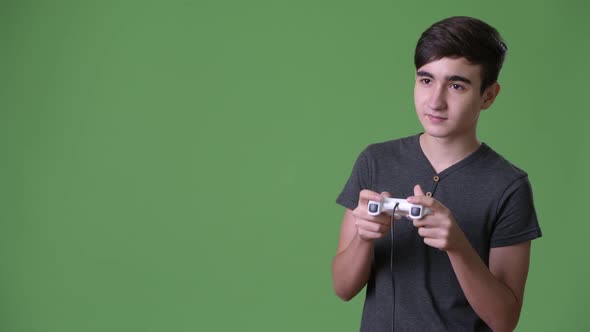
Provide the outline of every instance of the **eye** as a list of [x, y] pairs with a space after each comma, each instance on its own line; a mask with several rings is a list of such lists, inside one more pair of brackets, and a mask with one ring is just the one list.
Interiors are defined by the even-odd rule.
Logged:
[[455, 90], [464, 90], [464, 87], [461, 85], [454, 83], [450, 85], [451, 88]]
[[419, 82], [423, 82], [421, 83], [428, 85], [432, 82], [431, 79], [427, 78], [423, 78], [419, 80], [421, 81]]

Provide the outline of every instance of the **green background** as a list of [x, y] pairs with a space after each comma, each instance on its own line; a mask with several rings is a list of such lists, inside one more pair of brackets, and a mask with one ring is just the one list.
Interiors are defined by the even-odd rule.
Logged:
[[369, 143], [410, 135], [421, 130], [413, 110], [413, 50], [420, 33], [433, 22], [452, 15], [473, 15], [497, 27], [509, 44], [509, 54], [500, 78], [503, 90], [494, 106], [480, 117], [479, 138], [529, 173], [544, 237], [535, 241], [524, 305], [518, 331], [588, 331], [587, 302], [590, 294], [587, 237], [588, 138], [588, 5], [582, 1], [495, 2], [287, 0], [222, 1], [5, 1], [0, 1], [0, 331], [357, 331], [364, 296], [345, 304], [332, 293], [330, 267], [343, 211], [334, 201], [345, 182], [357, 155]]

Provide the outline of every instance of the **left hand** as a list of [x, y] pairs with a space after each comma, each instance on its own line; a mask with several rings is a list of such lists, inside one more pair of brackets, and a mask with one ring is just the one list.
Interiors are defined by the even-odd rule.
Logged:
[[460, 250], [467, 242], [465, 235], [457, 224], [450, 210], [434, 198], [425, 196], [420, 184], [414, 187], [414, 196], [408, 197], [407, 202], [414, 204], [418, 204], [430, 209], [430, 213], [421, 219], [417, 219], [413, 220], [414, 226], [418, 228], [418, 234], [424, 238], [424, 243], [432, 247], [447, 251]]

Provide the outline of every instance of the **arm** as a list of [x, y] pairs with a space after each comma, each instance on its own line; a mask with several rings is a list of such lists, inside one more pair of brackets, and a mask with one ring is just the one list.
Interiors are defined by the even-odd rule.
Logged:
[[[381, 196], [374, 192], [367, 190], [363, 190], [359, 195], [359, 203], [355, 210], [346, 209], [342, 222], [337, 253], [333, 260], [332, 267], [333, 286], [336, 293], [341, 299], [347, 301], [353, 298], [366, 284], [370, 275], [371, 265], [374, 245], [373, 240], [384, 237], [390, 230], [390, 222], [389, 217], [385, 214], [377, 216], [370, 216], [367, 212], [367, 205], [369, 200], [380, 200]], [[390, 195], [387, 193], [382, 193], [385, 195]]]
[[415, 196], [408, 198], [411, 203], [423, 205], [431, 209], [432, 214], [420, 220], [415, 220], [414, 224], [427, 245], [446, 251], [460, 285], [468, 301], [474, 310], [483, 321], [495, 331], [511, 331], [516, 327], [520, 315], [529, 263], [530, 251], [530, 241], [515, 245], [491, 249], [489, 259], [489, 269], [474, 250], [447, 208], [433, 198], [424, 196], [420, 186], [415, 186]]
[[530, 241], [515, 245], [490, 249], [489, 269], [469, 244], [467, 248], [447, 251], [454, 270], [461, 287], [474, 311], [495, 331], [510, 331], [514, 330], [518, 322], [522, 305], [526, 280], [528, 272], [530, 252]]

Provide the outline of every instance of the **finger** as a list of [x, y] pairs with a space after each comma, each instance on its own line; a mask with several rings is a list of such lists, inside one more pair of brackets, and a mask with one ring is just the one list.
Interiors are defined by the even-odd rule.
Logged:
[[407, 201], [412, 204], [422, 205], [423, 206], [431, 208], [434, 204], [434, 199], [430, 197], [424, 196], [420, 195], [422, 196], [411, 196], [407, 198]]
[[361, 239], [366, 240], [373, 240], [383, 238], [385, 237], [387, 233], [382, 233], [367, 231], [362, 229], [358, 229], [358, 232], [357, 232]]
[[417, 183], [414, 187], [414, 196], [425, 196], [425, 194], [422, 189], [420, 185], [418, 184]]
[[385, 191], [381, 193], [381, 196], [390, 198], [393, 196], [388, 192]]
[[446, 243], [444, 239], [425, 238], [423, 239], [424, 243], [432, 247], [442, 250], [444, 250]]
[[378, 215], [372, 215], [368, 214], [368, 210], [366, 205], [360, 205], [354, 210], [353, 211], [353, 216], [354, 214], [356, 220], [365, 220], [369, 222], [381, 224], [389, 224], [390, 222], [390, 218], [388, 214], [384, 213], [382, 213]]
[[368, 217], [366, 218], [360, 218], [366, 220], [373, 223], [376, 223], [384, 225], [389, 225], [391, 221], [391, 217], [389, 214], [385, 213], [381, 213], [380, 215], [374, 216], [368, 215]]
[[441, 237], [439, 236], [439, 231], [437, 228], [419, 227], [418, 230], [418, 234], [423, 237], [426, 238], [433, 238], [433, 239]]
[[437, 227], [438, 223], [437, 219], [433, 218], [428, 215], [422, 218], [418, 219], [413, 219], [412, 222], [414, 226], [418, 228], [421, 227]]
[[411, 196], [406, 199], [409, 203], [421, 205], [430, 207], [433, 199], [430, 197], [425, 196], [424, 192], [419, 184], [414, 185], [414, 196]]
[[370, 232], [382, 233], [386, 233], [389, 232], [390, 228], [391, 227], [389, 223], [385, 224], [377, 223], [361, 219], [360, 219], [355, 222], [357, 228]]
[[367, 189], [363, 189], [359, 194], [359, 204], [366, 206], [370, 200], [376, 201], [379, 202], [381, 201], [382, 197], [381, 195], [373, 191]]
[[427, 218], [423, 218], [421, 219], [413, 219], [413, 221], [412, 222], [415, 227], [419, 228], [421, 227], [430, 226], [430, 225], [425, 219]]
[[[392, 215], [388, 213], [382, 213], [378, 216], [376, 216], [377, 218], [377, 222], [384, 224], [390, 224], [391, 222]], [[399, 220], [400, 218], [401, 217], [397, 215], [393, 215], [394, 220]]]

